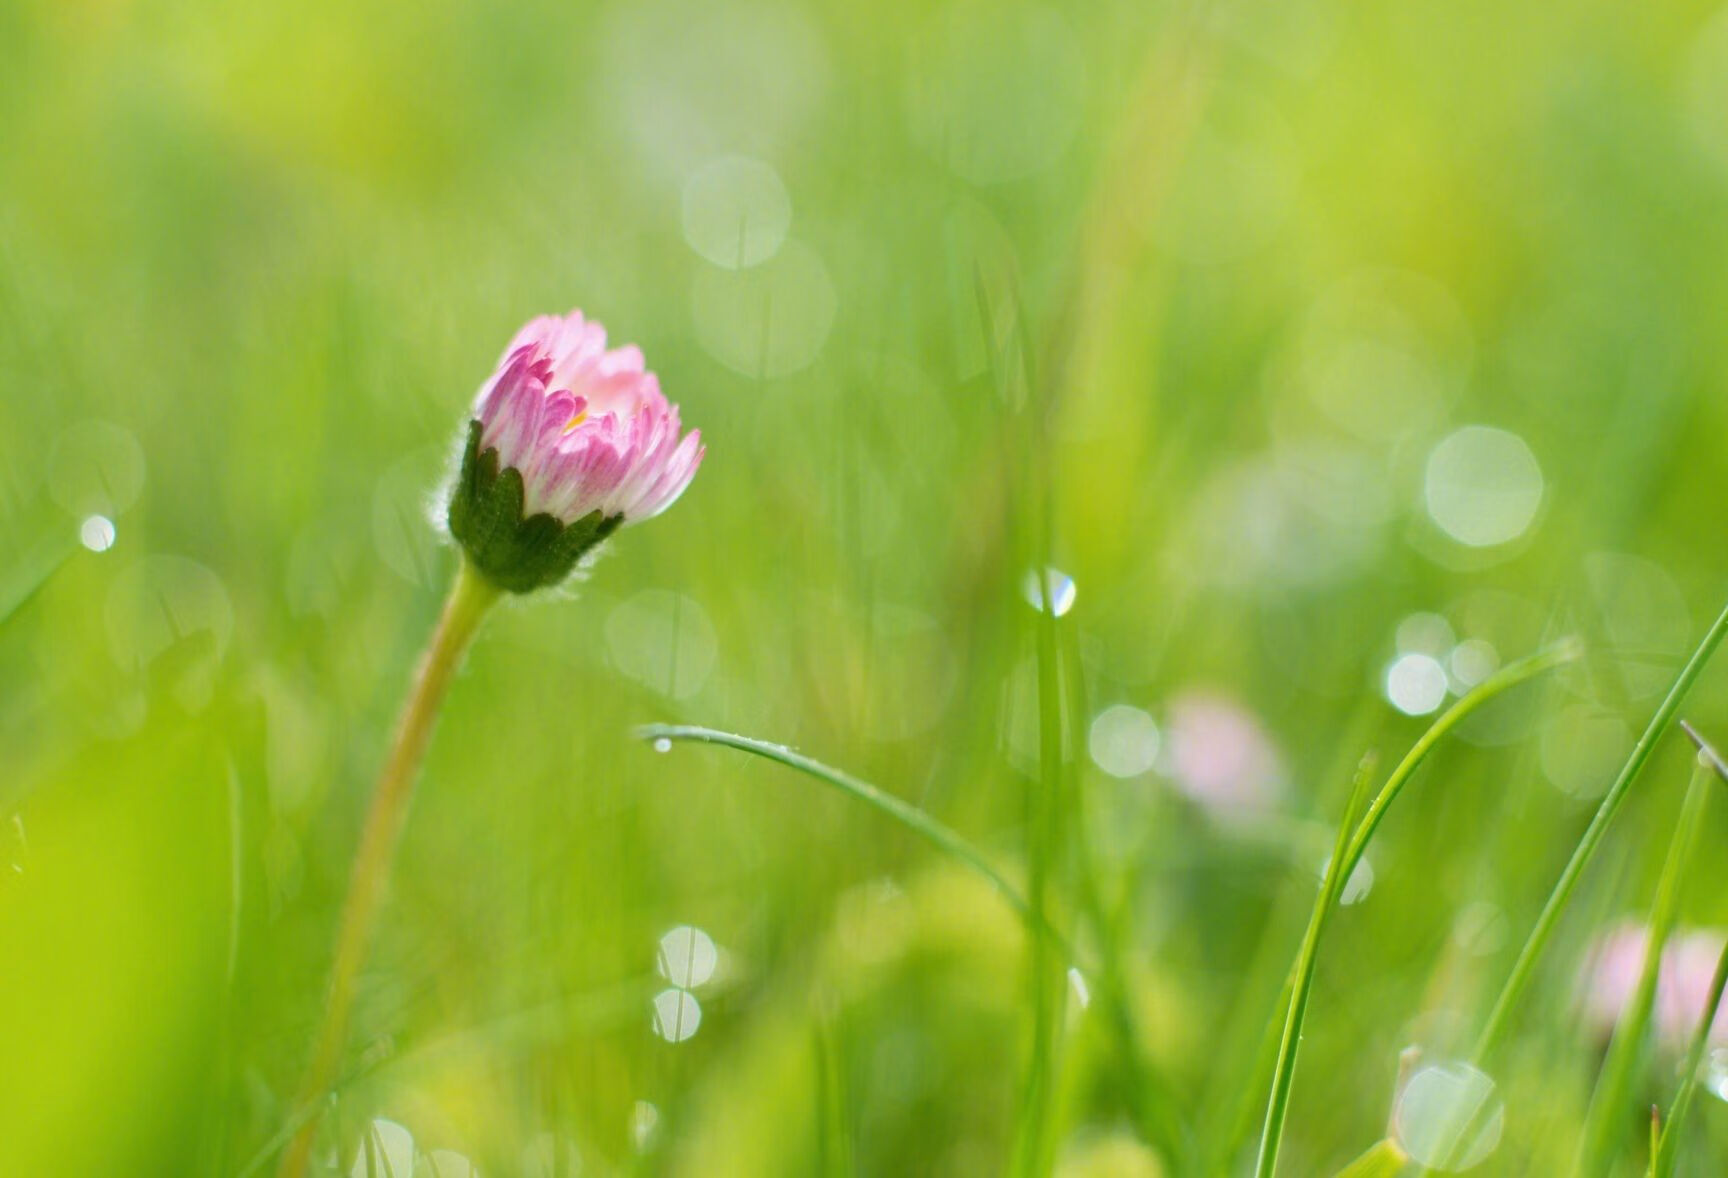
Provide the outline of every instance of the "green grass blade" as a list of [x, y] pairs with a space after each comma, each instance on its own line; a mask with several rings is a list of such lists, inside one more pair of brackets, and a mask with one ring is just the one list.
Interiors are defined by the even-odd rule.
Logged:
[[1339, 822], [1333, 849], [1326, 866], [1293, 971], [1294, 979], [1276, 1060], [1266, 1118], [1263, 1125], [1256, 1171], [1259, 1178], [1269, 1178], [1275, 1171], [1292, 1086], [1296, 1056], [1311, 988], [1319, 941], [1326, 919], [1348, 876], [1343, 865], [1355, 815], [1368, 791], [1375, 761], [1371, 755], [1361, 760], [1351, 794]]
[[987, 879], [997, 891], [1024, 919], [1031, 920], [1031, 909], [1025, 897], [990, 863], [984, 853], [956, 832], [913, 805], [865, 781], [796, 752], [790, 747], [701, 726], [654, 724], [638, 727], [636, 734], [645, 741], [689, 742], [719, 745], [765, 758], [828, 784], [888, 816]]
[[1544, 905], [1478, 1037], [1471, 1058], [1482, 1063], [1498, 1045], [1512, 1011], [1532, 979], [1536, 963], [1546, 947], [1582, 873], [1596, 853], [1632, 782], [1636, 779], [1714, 652], [1728, 633], [1728, 608], [1723, 609], [1679, 674], [1596, 811]]
[[[1698, 1078], [1724, 992], [1728, 987], [1728, 943], [1725, 943], [1715, 968], [1708, 997], [1689, 1045], [1683, 1069], [1681, 1082], [1666, 1122], [1661, 1124], [1656, 1146], [1652, 1151], [1650, 1171], [1652, 1178], [1666, 1178], [1673, 1173], [1677, 1160], [1680, 1127], [1686, 1119], [1698, 1086]], [[1716, 751], [1682, 720], [1681, 726], [1699, 747], [1700, 755], [1721, 778], [1728, 782], [1728, 766]]]
[[1671, 840], [1648, 919], [1647, 943], [1637, 987], [1616, 1028], [1587, 1115], [1577, 1172], [1588, 1175], [1603, 1172], [1612, 1159], [1636, 1064], [1644, 1042], [1654, 1003], [1662, 953], [1675, 920], [1682, 885], [1699, 840], [1713, 772], [1707, 759], [1698, 758]]
[[1580, 656], [1579, 643], [1569, 640], [1507, 665], [1452, 705], [1412, 747], [1387, 780], [1346, 842], [1351, 816], [1348, 810], [1339, 832], [1338, 851], [1333, 854], [1293, 969], [1290, 999], [1276, 1063], [1256, 1170], [1257, 1178], [1273, 1178], [1280, 1144], [1319, 944], [1336, 895], [1354, 871], [1391, 804], [1440, 740], [1478, 708], [1515, 686]]

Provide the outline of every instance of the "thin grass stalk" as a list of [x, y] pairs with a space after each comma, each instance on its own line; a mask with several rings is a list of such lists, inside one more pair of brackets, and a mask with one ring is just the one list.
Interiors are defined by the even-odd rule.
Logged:
[[1656, 993], [1663, 950], [1674, 925], [1682, 885], [1699, 840], [1714, 770], [1702, 756], [1698, 757], [1670, 843], [1648, 919], [1647, 940], [1638, 984], [1614, 1032], [1589, 1108], [1576, 1172], [1582, 1175], [1598, 1174], [1610, 1163], [1624, 1123], [1622, 1119], [1636, 1064], [1644, 1045]]
[[1274, 1070], [1267, 1114], [1264, 1122], [1256, 1168], [1257, 1178], [1270, 1178], [1274, 1174], [1289, 1103], [1298, 1048], [1310, 993], [1321, 933], [1327, 916], [1343, 889], [1343, 881], [1348, 878], [1345, 853], [1356, 816], [1369, 787], [1374, 765], [1373, 756], [1365, 756], [1360, 763], [1352, 790], [1339, 821], [1334, 846], [1326, 864], [1319, 889], [1293, 969], [1294, 979]]
[[1636, 780], [1709, 660], [1728, 633], [1728, 607], [1724, 608], [1701, 640], [1650, 721], [1615, 780], [1606, 793], [1546, 901], [1479, 1034], [1470, 1057], [1480, 1066], [1500, 1044], [1511, 1014], [1533, 978], [1536, 964], [1547, 946], [1583, 872], [1597, 852], [1632, 783]]
[[[1515, 686], [1579, 656], [1579, 643], [1567, 640], [1507, 665], [1452, 705], [1418, 739], [1381, 788], [1346, 843], [1343, 836], [1349, 822], [1340, 828], [1340, 849], [1328, 863], [1328, 875], [1340, 890], [1362, 859], [1368, 845], [1394, 800], [1440, 740], [1478, 708]], [[1278, 1154], [1319, 942], [1331, 910], [1332, 894], [1323, 885], [1292, 970], [1291, 995], [1276, 1062], [1256, 1170], [1257, 1178], [1273, 1178]]]
[[767, 759], [822, 782], [883, 813], [984, 878], [1023, 920], [1031, 921], [1031, 909], [1025, 897], [990, 862], [983, 852], [955, 831], [916, 806], [868, 782], [797, 752], [787, 746], [697, 725], [648, 724], [635, 729], [637, 737], [652, 744], [686, 742], [718, 745]]
[[1688, 1115], [1699, 1084], [1699, 1076], [1717, 1014], [1728, 986], [1728, 943], [1725, 943], [1716, 966], [1708, 999], [1693, 1034], [1686, 1057], [1680, 1085], [1668, 1116], [1662, 1127], [1652, 1171], [1655, 1178], [1668, 1178], [1674, 1171], [1677, 1160], [1680, 1130]]
[[[1666, 1122], [1661, 1121], [1658, 1107], [1652, 1109], [1655, 1140], [1651, 1151], [1649, 1172], [1652, 1178], [1665, 1178], [1672, 1173], [1677, 1160], [1680, 1125], [1685, 1121], [1698, 1086], [1698, 1078], [1724, 992], [1728, 987], [1728, 943], [1725, 943], [1715, 968], [1708, 997], [1690, 1042], [1683, 1066], [1681, 1082]], [[1728, 781], [1728, 765], [1714, 747], [1682, 719], [1678, 724], [1697, 746], [1701, 762], [1713, 770], [1719, 778]]]

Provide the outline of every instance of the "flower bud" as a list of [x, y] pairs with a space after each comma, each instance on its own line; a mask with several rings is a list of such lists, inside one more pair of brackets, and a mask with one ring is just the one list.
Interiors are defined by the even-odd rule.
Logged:
[[518, 333], [477, 398], [447, 516], [450, 530], [476, 568], [498, 587], [522, 594], [563, 580], [585, 554], [620, 527], [649, 518], [666, 509], [689, 484], [705, 452], [697, 430], [681, 436], [680, 412], [662, 394], [656, 377], [645, 370], [641, 352], [632, 345], [607, 351], [605, 329], [574, 311], [566, 317], [537, 317]]

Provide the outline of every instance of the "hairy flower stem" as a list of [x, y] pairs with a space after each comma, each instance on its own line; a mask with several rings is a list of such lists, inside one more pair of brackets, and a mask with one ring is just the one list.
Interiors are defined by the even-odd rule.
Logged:
[[324, 1098], [334, 1084], [345, 1045], [358, 976], [367, 954], [383, 903], [391, 865], [429, 739], [450, 682], [487, 611], [501, 593], [464, 559], [413, 681], [387, 761], [379, 777], [361, 833], [348, 892], [341, 913], [325, 1011], [294, 1110], [305, 1117], [283, 1156], [278, 1178], [303, 1178], [316, 1137]]

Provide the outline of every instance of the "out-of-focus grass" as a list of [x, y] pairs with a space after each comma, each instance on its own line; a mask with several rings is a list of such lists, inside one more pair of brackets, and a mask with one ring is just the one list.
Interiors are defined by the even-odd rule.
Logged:
[[[640, 722], [700, 723], [789, 743], [918, 805], [1024, 880], [1044, 861], [1051, 921], [1112, 964], [1122, 1003], [1065, 995], [1048, 1032], [1047, 1146], [1068, 1174], [1241, 1169], [1265, 1098], [1255, 1056], [1301, 935], [1350, 768], [1369, 746], [1395, 759], [1428, 725], [1387, 702], [1387, 668], [1410, 655], [1394, 695], [1435, 711], [1479, 667], [1578, 633], [1589, 657], [1464, 724], [1376, 833], [1369, 890], [1336, 912], [1320, 956], [1284, 1141], [1283, 1173], [1330, 1173], [1384, 1135], [1402, 1048], [1461, 1058], [1597, 801], [1722, 598], [1728, 211], [1728, 16], [1710, 4], [948, 4], [213, 4], [156, 0], [15, 0], [0, 6], [0, 652], [0, 1172], [39, 1175], [235, 1174], [279, 1132], [312, 1026], [364, 795], [453, 560], [426, 520], [470, 396], [520, 320], [577, 304], [641, 346], [711, 450], [691, 493], [662, 520], [623, 535], [577, 591], [495, 617], [450, 699], [411, 818], [333, 1126], [350, 1143], [378, 1116], [496, 1176], [569, 1148], [595, 1173], [1001, 1173], [1025, 1127], [1034, 1008], [1023, 925], [977, 881], [909, 832], [751, 760], [634, 743]], [[1685, 748], [1670, 739], [1637, 781], [1488, 1066], [1506, 1108], [1494, 1173], [1559, 1173], [1573, 1161], [1602, 1051], [1573, 997], [1592, 936], [1649, 905], [1684, 786]], [[719, 945], [694, 1034], [669, 1043], [654, 1012], [690, 1010], [659, 970], [662, 934], [685, 924]], [[1728, 1115], [1706, 1085], [1684, 1129], [1678, 1173], [1717, 1173], [1728, 1156]], [[1622, 1161], [1641, 1164], [1648, 1105], [1673, 1094], [1673, 1050], [1634, 1074]], [[1073, 580], [1073, 606], [1049, 628], [1042, 665], [1025, 575], [1047, 561]], [[1706, 671], [1684, 714], [1719, 739], [1728, 671]], [[1719, 891], [1695, 877], [1679, 897], [1683, 927], [1728, 922]], [[1700, 864], [1728, 832], [1728, 806], [1705, 815]], [[1197, 799], [1220, 780], [1244, 791], [1226, 812]]]

